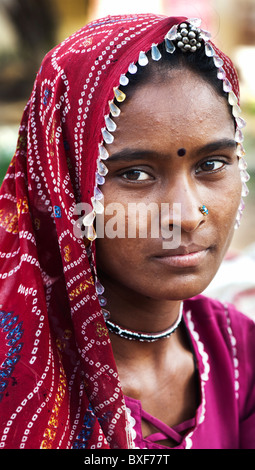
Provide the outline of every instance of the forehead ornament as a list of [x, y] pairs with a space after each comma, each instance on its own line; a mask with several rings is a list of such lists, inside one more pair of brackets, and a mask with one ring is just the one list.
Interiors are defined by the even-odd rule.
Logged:
[[[235, 228], [239, 227], [244, 205], [243, 197], [247, 196], [249, 192], [248, 188], [246, 184], [249, 179], [243, 144], [244, 137], [242, 131], [246, 123], [240, 116], [241, 110], [238, 104], [238, 99], [234, 92], [231, 84], [227, 77], [224, 61], [218, 55], [213, 45], [210, 41], [211, 35], [208, 31], [201, 29], [201, 20], [197, 18], [191, 18], [183, 22], [175, 25], [167, 32], [163, 43], [168, 54], [174, 54], [177, 49], [181, 50], [185, 54], [194, 54], [204, 46], [205, 55], [212, 60], [217, 70], [217, 78], [222, 81], [222, 86], [224, 91], [227, 95], [228, 102], [231, 107], [236, 126], [235, 140], [237, 144], [237, 155], [239, 162], [240, 175], [242, 183], [241, 201], [237, 213]], [[105, 181], [105, 177], [107, 173], [107, 168], [102, 161], [106, 161], [109, 155], [103, 144], [110, 145], [114, 140], [113, 134], [118, 126], [113, 120], [121, 115], [120, 105], [126, 100], [126, 95], [119, 86], [124, 87], [128, 85], [129, 81], [126, 72], [132, 75], [136, 74], [139, 67], [143, 68], [149, 64], [149, 60], [147, 56], [148, 51], [141, 51], [138, 55], [136, 63], [132, 62], [129, 65], [127, 71], [123, 71], [120, 76], [118, 85], [113, 88], [113, 97], [108, 103], [109, 109], [105, 111], [104, 121], [106, 126], [101, 129], [102, 140], [99, 145], [97, 167], [95, 178], [94, 194], [91, 200], [92, 209], [92, 213], [84, 218], [85, 231], [87, 239], [92, 242], [96, 239], [96, 233], [94, 227], [95, 216], [103, 212], [103, 203], [98, 204], [97, 201], [103, 200], [103, 195], [98, 186], [103, 185]], [[154, 41], [151, 46], [150, 54], [153, 61], [159, 61], [162, 56], [157, 44]], [[103, 288], [96, 277], [96, 288], [101, 306], [105, 306], [106, 301], [102, 296]], [[179, 152], [185, 149], [179, 149], [178, 154], [181, 156]]]
[[185, 156], [186, 154], [186, 149], [184, 148], [180, 148], [177, 152], [178, 156], [181, 157]]
[[177, 30], [178, 31], [176, 35], [177, 47], [181, 49], [184, 52], [195, 52], [201, 47], [203, 38], [203, 35], [200, 29], [195, 26], [190, 24], [191, 23], [182, 23]]

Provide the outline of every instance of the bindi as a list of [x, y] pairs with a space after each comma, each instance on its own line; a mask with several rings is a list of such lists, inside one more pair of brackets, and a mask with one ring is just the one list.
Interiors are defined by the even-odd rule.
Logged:
[[186, 152], [186, 149], [185, 148], [181, 148], [177, 151], [177, 155], [180, 157], [181, 157], [185, 156]]

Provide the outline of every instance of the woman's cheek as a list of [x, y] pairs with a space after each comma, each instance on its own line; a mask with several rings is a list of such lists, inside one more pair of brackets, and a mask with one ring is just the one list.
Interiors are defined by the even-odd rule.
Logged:
[[240, 204], [241, 198], [241, 190], [242, 186], [239, 169], [237, 171], [230, 180], [228, 184], [225, 186], [225, 190], [220, 191], [216, 197], [212, 198], [211, 196], [212, 204], [210, 212], [211, 214], [213, 224], [218, 228], [218, 234], [219, 238], [224, 238], [229, 244], [233, 235], [234, 229], [238, 208]]

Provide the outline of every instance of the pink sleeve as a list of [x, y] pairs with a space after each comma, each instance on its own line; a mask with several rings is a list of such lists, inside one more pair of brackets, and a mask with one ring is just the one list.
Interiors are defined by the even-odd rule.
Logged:
[[238, 363], [237, 365], [239, 389], [240, 415], [240, 449], [255, 449], [255, 322], [251, 319], [243, 315], [242, 315], [233, 308], [230, 309], [231, 319], [234, 335], [236, 338], [236, 347]]

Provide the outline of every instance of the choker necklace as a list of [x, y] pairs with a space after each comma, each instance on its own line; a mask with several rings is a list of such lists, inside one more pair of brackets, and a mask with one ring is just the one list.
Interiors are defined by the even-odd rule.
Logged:
[[178, 327], [182, 319], [183, 309], [183, 301], [180, 307], [179, 314], [177, 319], [173, 325], [167, 329], [157, 333], [149, 333], [137, 331], [130, 330], [126, 328], [122, 327], [110, 320], [104, 320], [107, 326], [109, 331], [118, 335], [126, 339], [133, 340], [152, 342], [156, 341], [160, 339], [167, 338], [172, 335]]

